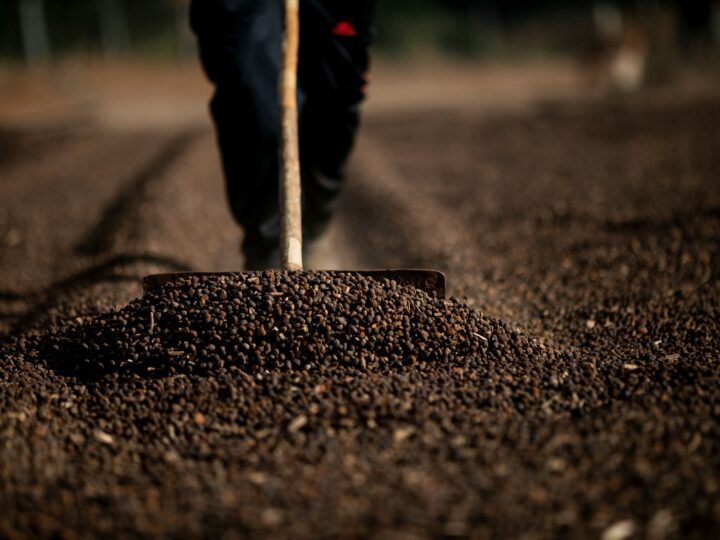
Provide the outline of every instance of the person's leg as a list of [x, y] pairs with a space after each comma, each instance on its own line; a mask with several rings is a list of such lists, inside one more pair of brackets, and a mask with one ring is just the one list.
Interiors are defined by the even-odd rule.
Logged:
[[372, 0], [307, 0], [301, 3], [301, 36], [299, 74], [300, 86], [303, 96], [300, 121], [300, 147], [304, 204], [303, 225], [306, 242], [310, 242], [323, 232], [331, 216], [345, 177], [346, 163], [353, 147], [359, 123], [359, 107], [364, 98], [369, 64], [368, 50], [371, 39]]
[[277, 192], [279, 123], [278, 102], [278, 75], [282, 36], [282, 0], [193, 0], [191, 7], [191, 24], [198, 38], [201, 58], [205, 71], [216, 88], [211, 104], [211, 111], [216, 127], [226, 181], [228, 199], [235, 219], [243, 227], [245, 234], [243, 248], [246, 258], [246, 267], [253, 267], [279, 246], [279, 234]]

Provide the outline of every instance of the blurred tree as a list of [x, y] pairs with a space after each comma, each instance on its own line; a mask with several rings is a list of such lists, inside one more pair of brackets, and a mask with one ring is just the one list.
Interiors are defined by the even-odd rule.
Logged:
[[681, 30], [682, 43], [686, 50], [696, 45], [705, 46], [709, 45], [713, 39], [713, 27], [714, 5], [716, 9], [719, 4], [713, 0], [675, 0], [674, 3], [678, 12], [681, 25], [680, 32]]
[[50, 51], [45, 12], [43, 0], [20, 0], [19, 15], [25, 57], [27, 64], [33, 64], [44, 61], [49, 57]]
[[[178, 3], [174, 0], [124, 0], [127, 11], [134, 53], [161, 58], [171, 58], [176, 56], [178, 52], [178, 32], [181, 28], [178, 24]], [[183, 13], [183, 26], [187, 26], [187, 15]]]
[[127, 53], [130, 48], [130, 37], [126, 12], [123, 0], [96, 0], [102, 44], [105, 55], [110, 56]]
[[186, 58], [195, 53], [195, 40], [189, 28], [188, 22], [189, 0], [173, 0], [175, 14], [176, 55], [178, 59]]
[[67, 0], [65, 1], [49, 1], [46, 5], [50, 38], [53, 45], [53, 52], [55, 56], [95, 53], [101, 53], [103, 45], [101, 33], [98, 6], [95, 0]]

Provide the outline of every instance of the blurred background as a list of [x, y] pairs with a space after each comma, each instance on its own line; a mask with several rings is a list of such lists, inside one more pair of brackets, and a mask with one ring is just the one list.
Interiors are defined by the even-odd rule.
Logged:
[[[720, 41], [720, 6], [716, 0], [381, 0], [378, 4], [378, 49], [391, 55], [432, 51], [462, 56], [520, 58], [539, 55], [591, 54], [598, 47], [631, 46], [669, 62], [678, 55], [705, 54]], [[193, 43], [186, 27], [187, 0], [5, 0], [0, 6], [0, 56], [4, 61], [30, 64], [77, 55], [92, 57], [132, 55], [158, 59], [183, 58], [193, 53]]]
[[[378, 1], [376, 54], [382, 88], [383, 73], [397, 74], [397, 65], [465, 65], [562, 65], [573, 73], [575, 88], [593, 93], [632, 92], [647, 86], [669, 84], [691, 73], [711, 74], [716, 70], [720, 40], [720, 0], [382, 0]], [[32, 115], [30, 103], [40, 106], [40, 116], [49, 114], [47, 109], [61, 101], [88, 104], [91, 99], [107, 98], [107, 92], [123, 90], [131, 98], [133, 82], [141, 81], [143, 97], [156, 83], [161, 94], [177, 88], [180, 74], [188, 76], [182, 85], [187, 91], [206, 94], [196, 65], [194, 40], [187, 26], [188, 0], [4, 0], [0, 4], [0, 95], [5, 103], [0, 108], [0, 123], [7, 124]], [[398, 104], [403, 100], [395, 94], [386, 98]], [[396, 67], [382, 70], [388, 64]]]

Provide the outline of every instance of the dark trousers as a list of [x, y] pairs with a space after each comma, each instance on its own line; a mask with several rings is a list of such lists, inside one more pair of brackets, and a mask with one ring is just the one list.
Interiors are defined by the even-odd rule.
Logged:
[[[279, 79], [283, 30], [283, 0], [193, 0], [191, 7], [191, 25], [197, 36], [204, 69], [216, 88], [211, 104], [226, 180], [228, 199], [235, 219], [245, 230], [244, 252], [273, 249], [278, 245], [279, 227], [278, 205]], [[303, 200], [303, 226], [305, 238], [311, 239], [321, 234], [331, 215], [345, 176], [345, 166], [353, 145], [359, 121], [359, 108], [364, 96], [371, 28], [372, 0], [300, 0], [301, 31], [298, 76], [299, 129]]]

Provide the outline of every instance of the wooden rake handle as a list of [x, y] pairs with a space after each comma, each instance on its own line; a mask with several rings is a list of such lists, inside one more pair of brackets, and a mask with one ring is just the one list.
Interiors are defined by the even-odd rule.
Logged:
[[285, 0], [285, 28], [280, 83], [281, 133], [279, 190], [281, 221], [281, 263], [284, 270], [303, 270], [302, 247], [301, 178], [300, 173], [297, 115], [297, 73], [299, 42], [299, 0]]

